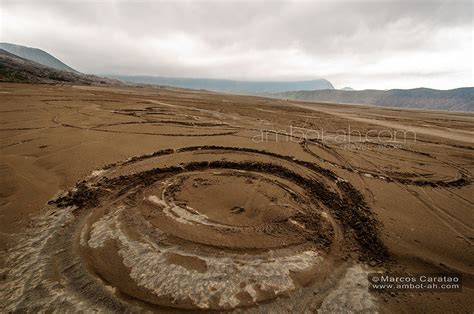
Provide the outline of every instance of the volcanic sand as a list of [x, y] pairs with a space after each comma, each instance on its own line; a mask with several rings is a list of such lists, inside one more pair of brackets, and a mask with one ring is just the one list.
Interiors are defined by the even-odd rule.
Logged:
[[[137, 311], [234, 310], [284, 312], [319, 311], [468, 311], [473, 309], [473, 287], [474, 192], [472, 187], [474, 118], [472, 114], [297, 102], [169, 88], [68, 86], [1, 84], [0, 168], [2, 275], [1, 308], [6, 311], [60, 309], [69, 310]], [[367, 274], [374, 271], [409, 272], [463, 272], [462, 293], [370, 293], [367, 289]]]

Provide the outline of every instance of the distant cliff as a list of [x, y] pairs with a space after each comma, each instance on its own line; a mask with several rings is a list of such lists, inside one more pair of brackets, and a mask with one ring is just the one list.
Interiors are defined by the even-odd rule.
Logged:
[[304, 81], [243, 81], [219, 79], [184, 78], [177, 78], [154, 76], [135, 76], [113, 75], [105, 75], [108, 77], [130, 82], [171, 86], [195, 89], [204, 89], [212, 91], [232, 93], [249, 94], [255, 95], [257, 94], [299, 90], [308, 89], [315, 90], [334, 89], [333, 85], [328, 81], [324, 79], [320, 79]]

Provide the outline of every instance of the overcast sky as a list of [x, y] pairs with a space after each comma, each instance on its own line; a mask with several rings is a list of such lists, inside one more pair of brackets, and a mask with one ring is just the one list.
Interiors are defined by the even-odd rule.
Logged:
[[326, 78], [338, 88], [348, 86], [358, 89], [375, 88], [380, 89], [426, 87], [445, 89], [473, 85], [473, 1], [248, 1], [59, 1], [18, 1], [0, 0], [0, 41], [41, 48], [52, 54], [77, 70], [87, 73], [99, 73], [222, 78], [252, 80], [292, 80]]

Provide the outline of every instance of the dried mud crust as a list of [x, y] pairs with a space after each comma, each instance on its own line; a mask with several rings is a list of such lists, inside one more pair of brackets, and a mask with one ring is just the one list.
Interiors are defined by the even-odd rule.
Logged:
[[[116, 291], [107, 303], [128, 307], [129, 298], [148, 306], [188, 309], [207, 309], [224, 310], [252, 306], [282, 296], [290, 297], [294, 291], [318, 283], [338, 260], [353, 259], [374, 263], [383, 263], [389, 259], [389, 254], [379, 236], [379, 224], [367, 207], [362, 196], [352, 185], [329, 170], [312, 163], [261, 150], [218, 146], [197, 146], [163, 150], [106, 166], [65, 194], [49, 202], [51, 206], [66, 209], [73, 208], [73, 218], [67, 227], [76, 237], [68, 240], [76, 244], [67, 252], [82, 262], [76, 266], [89, 276], [95, 276]], [[96, 281], [90, 285], [96, 288], [101, 285]]]

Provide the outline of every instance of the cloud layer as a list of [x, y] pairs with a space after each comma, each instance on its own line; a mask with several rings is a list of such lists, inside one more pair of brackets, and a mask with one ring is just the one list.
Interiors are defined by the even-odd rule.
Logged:
[[17, 1], [2, 0], [0, 14], [0, 40], [44, 49], [80, 71], [90, 73], [131, 74], [192, 77], [280, 80], [327, 78], [338, 88], [349, 86], [359, 89], [370, 88], [409, 88], [421, 86], [444, 89], [473, 85], [473, 1], [263, 1], [259, 2], [197, 1]]

